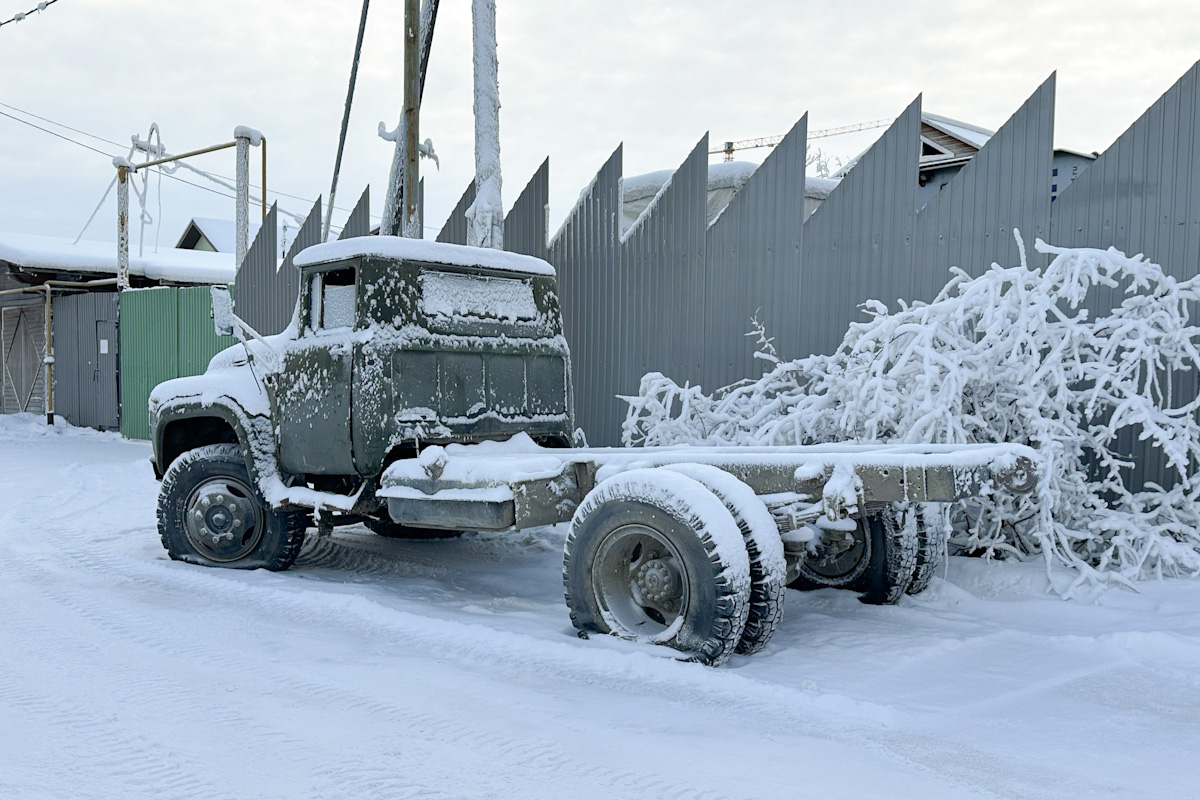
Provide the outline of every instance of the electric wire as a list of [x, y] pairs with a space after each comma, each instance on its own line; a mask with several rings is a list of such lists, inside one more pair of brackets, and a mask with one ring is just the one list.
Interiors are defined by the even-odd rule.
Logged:
[[[33, 118], [116, 147], [124, 147], [120, 143], [0, 101], [0, 107], [7, 108]], [[111, 159], [114, 155], [50, 129], [41, 126], [0, 110], [0, 115], [75, 145]], [[161, 176], [229, 199], [236, 199], [234, 195], [158, 170]], [[311, 204], [314, 200], [268, 188], [268, 193]], [[210, 179], [233, 180], [225, 176], [197, 169], [189, 166], [192, 170]], [[111, 190], [111, 185], [106, 191], [99, 204], [85, 225], [85, 229], [93, 219]], [[340, 232], [341, 226], [332, 225], [331, 232]], [[425, 225], [426, 230], [441, 230], [433, 226]], [[334, 206], [338, 210], [348, 212], [353, 210]], [[378, 221], [382, 218], [371, 215], [371, 221]], [[259, 189], [257, 185], [251, 184], [251, 189]]]
[[25, 19], [31, 14], [37, 13], [45, 10], [51, 5], [59, 0], [43, 0], [43, 2], [39, 2], [34, 8], [27, 12], [15, 14], [11, 19], [0, 22], [0, 28], [4, 25], [21, 21]]

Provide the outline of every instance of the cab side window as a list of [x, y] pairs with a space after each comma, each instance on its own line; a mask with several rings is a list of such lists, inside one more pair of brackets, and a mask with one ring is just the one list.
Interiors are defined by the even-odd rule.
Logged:
[[333, 271], [316, 273], [311, 277], [310, 290], [311, 301], [309, 327], [314, 330], [323, 329], [350, 328], [354, 326], [356, 319], [356, 294], [355, 271], [352, 267]]

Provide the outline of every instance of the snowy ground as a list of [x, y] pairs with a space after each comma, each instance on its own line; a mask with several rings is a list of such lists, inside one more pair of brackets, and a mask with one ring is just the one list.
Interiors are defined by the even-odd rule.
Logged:
[[955, 559], [927, 594], [890, 608], [867, 607], [840, 592], [788, 593], [787, 619], [767, 652], [718, 670], [674, 662], [666, 651], [573, 636], [560, 595], [561, 530], [417, 543], [384, 540], [356, 527], [308, 544], [295, 569], [281, 574], [211, 570], [168, 561], [153, 524], [156, 490], [145, 445], [90, 431], [47, 427], [33, 416], [0, 416], [0, 793], [5, 798], [935, 798], [1180, 798], [1200, 796], [1192, 760], [1200, 739], [1200, 581], [1170, 580], [1066, 603], [1046, 595], [1042, 567]]

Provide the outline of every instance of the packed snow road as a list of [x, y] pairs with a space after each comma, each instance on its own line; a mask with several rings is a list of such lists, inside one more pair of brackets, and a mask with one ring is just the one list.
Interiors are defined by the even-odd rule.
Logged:
[[673, 661], [669, 652], [604, 638], [576, 639], [563, 606], [560, 575], [563, 529], [420, 543], [387, 540], [355, 527], [310, 542], [293, 570], [277, 574], [200, 568], [167, 560], [154, 528], [155, 491], [146, 445], [91, 431], [47, 427], [34, 416], [0, 416], [0, 797], [7, 798], [921, 798], [1196, 797], [1193, 759], [1200, 734], [1200, 581], [1168, 580], [1065, 602], [1048, 595], [1043, 567], [955, 559], [927, 593], [895, 607], [869, 607], [836, 590], [789, 595], [785, 622], [766, 652], [717, 670]]

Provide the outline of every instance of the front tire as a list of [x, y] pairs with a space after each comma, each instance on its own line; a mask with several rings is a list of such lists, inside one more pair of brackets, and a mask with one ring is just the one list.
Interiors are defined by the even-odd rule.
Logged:
[[159, 495], [157, 517], [162, 544], [172, 559], [207, 566], [246, 569], [284, 570], [292, 565], [302, 546], [308, 518], [303, 512], [274, 510], [268, 507], [251, 480], [240, 447], [234, 444], [212, 444], [188, 451], [175, 460], [164, 476]]
[[728, 660], [738, 646], [747, 620], [750, 589], [749, 559], [738, 526], [722, 501], [695, 479], [662, 469], [639, 469], [619, 474], [599, 484], [577, 509], [564, 550], [564, 582], [571, 621], [581, 634], [601, 633], [668, 646], [688, 653], [689, 659], [716, 667]]

